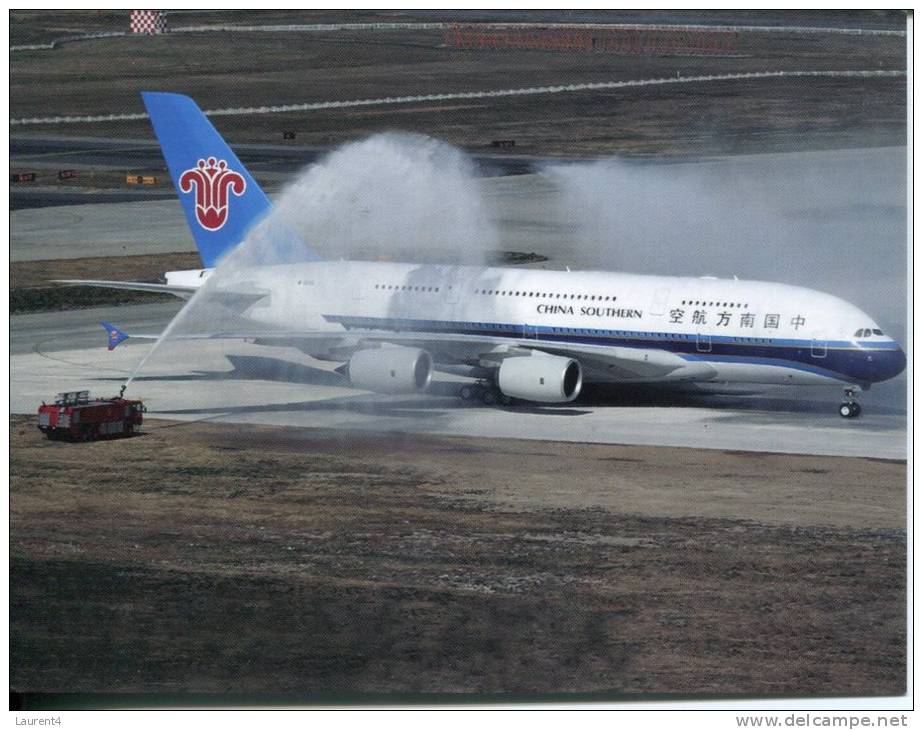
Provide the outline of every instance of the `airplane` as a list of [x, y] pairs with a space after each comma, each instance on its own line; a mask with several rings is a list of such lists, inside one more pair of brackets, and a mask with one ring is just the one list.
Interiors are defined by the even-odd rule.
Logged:
[[[198, 106], [189, 97], [171, 93], [141, 93], [203, 263], [203, 269], [166, 272], [164, 284], [94, 280], [65, 280], [60, 283], [169, 293], [187, 300], [203, 289], [243, 315], [247, 328], [187, 335], [194, 338], [235, 338], [270, 346], [292, 346], [317, 359], [343, 363], [338, 369], [359, 389], [389, 394], [426, 391], [435, 372], [463, 373], [474, 379], [459, 389], [460, 397], [493, 405], [518, 400], [551, 404], [573, 402], [585, 383], [644, 384], [747, 384], [838, 386], [845, 394], [838, 413], [846, 419], [860, 415], [857, 392], [902, 373], [907, 361], [900, 345], [859, 308], [832, 295], [783, 283], [590, 271], [566, 271], [400, 263], [325, 260], [299, 241], [304, 260], [294, 263], [239, 267], [215, 277], [223, 259], [269, 216], [273, 205]], [[111, 349], [129, 336], [105, 322]], [[267, 235], [294, 236], [277, 225]]]

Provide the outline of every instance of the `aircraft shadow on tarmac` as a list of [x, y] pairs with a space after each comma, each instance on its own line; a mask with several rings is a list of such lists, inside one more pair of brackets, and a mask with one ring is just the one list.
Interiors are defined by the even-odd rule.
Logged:
[[[594, 384], [585, 386], [579, 398], [573, 403], [540, 405], [517, 401], [513, 407], [517, 413], [543, 415], [574, 416], [589, 414], [592, 407], [633, 407], [706, 408], [716, 411], [760, 412], [782, 416], [795, 413], [828, 416], [836, 405], [837, 393], [831, 392], [829, 398], [809, 399], [800, 397], [790, 388], [781, 387], [755, 390], [715, 390], [636, 385], [607, 385]], [[426, 394], [406, 396], [383, 396], [360, 394], [322, 400], [268, 405], [162, 411], [175, 414], [214, 412], [234, 413], [300, 410], [341, 410], [407, 417], [424, 414], [435, 416], [441, 409], [465, 407], [456, 397], [459, 383], [437, 380], [432, 383]], [[152, 375], [135, 377], [135, 382], [185, 382], [259, 380], [328, 387], [349, 387], [349, 380], [340, 373], [278, 358], [252, 355], [225, 355], [232, 366], [230, 370], [202, 370], [176, 375]], [[877, 405], [875, 411], [883, 415], [903, 417], [901, 410]], [[121, 381], [118, 377], [99, 380]]]
[[[642, 407], [705, 408], [716, 411], [762, 412], [768, 414], [805, 414], [827, 416], [833, 414], [841, 396], [835, 388], [807, 389], [807, 394], [790, 386], [753, 386], [749, 388], [726, 388], [703, 386], [679, 386], [674, 388], [652, 385], [609, 385], [593, 384], [585, 387], [576, 403], [588, 407]], [[904, 418], [906, 414], [902, 409], [883, 404], [876, 403], [874, 409], [877, 414], [900, 418]]]
[[[315, 401], [302, 401], [262, 405], [158, 410], [162, 414], [223, 413], [228, 414], [296, 411], [349, 411], [380, 416], [411, 417], [425, 415], [430, 418], [442, 415], [448, 417], [448, 409], [457, 409], [462, 403], [456, 397], [459, 384], [454, 382], [436, 381], [431, 384], [426, 393], [407, 396], [372, 395], [364, 393]], [[176, 375], [147, 375], [134, 378], [135, 383], [226, 381], [237, 380], [263, 380], [316, 386], [349, 387], [349, 380], [339, 373], [277, 358], [243, 355], [226, 355], [233, 369], [225, 371], [197, 371]], [[529, 404], [517, 407], [517, 412], [561, 416], [585, 415], [590, 411], [571, 408]], [[97, 379], [122, 382], [120, 378], [105, 377]]]
[[261, 380], [318, 386], [341, 387], [349, 387], [349, 380], [339, 373], [277, 358], [245, 355], [224, 355], [232, 366], [232, 370], [194, 370], [189, 373], [174, 375], [148, 375], [135, 377], [133, 382], [168, 382], [242, 380]]
[[785, 397], [781, 389], [767, 390], [711, 391], [689, 387], [669, 387], [650, 385], [612, 385], [592, 384], [584, 387], [578, 402], [586, 406], [605, 407], [634, 407], [707, 408], [718, 411], [725, 410], [797, 412], [808, 413], [828, 413], [832, 410], [829, 402], [801, 400], [793, 396]]

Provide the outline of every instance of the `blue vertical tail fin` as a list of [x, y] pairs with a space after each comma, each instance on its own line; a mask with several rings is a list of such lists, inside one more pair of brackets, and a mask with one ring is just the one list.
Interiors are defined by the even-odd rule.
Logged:
[[[270, 212], [272, 203], [195, 102], [187, 96], [172, 93], [142, 92], [142, 96], [204, 266], [210, 269], [225, 254], [243, 240], [249, 230]], [[318, 258], [310, 250], [302, 247], [309, 259]]]

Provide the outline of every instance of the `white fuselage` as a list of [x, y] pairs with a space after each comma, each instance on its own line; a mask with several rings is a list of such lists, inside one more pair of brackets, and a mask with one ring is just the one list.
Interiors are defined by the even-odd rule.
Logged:
[[[892, 377], [903, 369], [901, 349], [860, 309], [834, 296], [790, 285], [754, 281], [636, 275], [619, 273], [424, 265], [369, 262], [313, 262], [222, 272], [211, 281], [214, 289], [269, 291], [269, 296], [246, 312], [248, 318], [274, 328], [340, 333], [352, 329], [465, 334], [534, 341], [540, 350], [540, 342], [666, 350], [692, 362], [707, 362], [712, 368], [708, 381], [793, 384], [868, 383]], [[602, 372], [589, 379], [606, 380]]]

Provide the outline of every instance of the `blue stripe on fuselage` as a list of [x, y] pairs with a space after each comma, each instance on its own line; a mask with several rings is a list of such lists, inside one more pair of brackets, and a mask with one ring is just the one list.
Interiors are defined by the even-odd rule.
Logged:
[[[882, 363], [879, 359], [891, 353], [904, 357], [896, 341], [851, 342], [840, 340], [825, 340], [742, 337], [715, 335], [700, 337], [696, 334], [528, 325], [504, 323], [324, 315], [327, 321], [341, 324], [347, 329], [359, 328], [377, 330], [490, 336], [533, 340], [555, 344], [585, 344], [601, 346], [615, 346], [666, 350], [691, 360], [747, 364], [761, 364], [795, 369], [849, 382], [867, 383], [887, 379], [903, 369], [890, 362]], [[814, 356], [818, 352], [823, 352], [824, 356]]]

